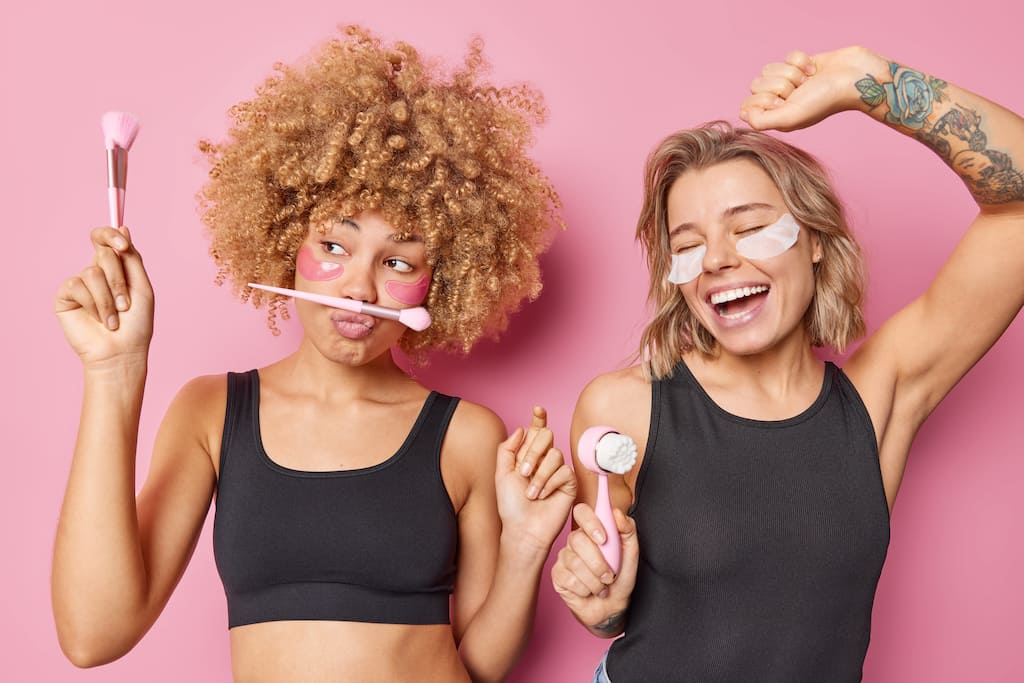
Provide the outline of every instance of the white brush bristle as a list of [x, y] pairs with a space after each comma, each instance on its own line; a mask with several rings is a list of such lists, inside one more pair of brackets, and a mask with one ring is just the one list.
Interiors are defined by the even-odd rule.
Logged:
[[607, 472], [618, 474], [623, 474], [631, 469], [635, 465], [637, 458], [637, 446], [633, 439], [626, 435], [615, 432], [611, 432], [601, 437], [596, 446], [595, 459], [599, 467]]
[[104, 135], [106, 148], [112, 150], [115, 146], [126, 150], [130, 149], [139, 131], [139, 122], [131, 113], [112, 111], [104, 114], [102, 118], [102, 127]]

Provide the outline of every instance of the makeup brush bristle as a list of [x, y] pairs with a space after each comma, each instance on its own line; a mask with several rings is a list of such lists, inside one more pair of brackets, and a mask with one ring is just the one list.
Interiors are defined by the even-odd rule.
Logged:
[[104, 135], [106, 148], [111, 150], [116, 146], [128, 151], [131, 147], [139, 130], [139, 122], [132, 114], [125, 112], [112, 111], [104, 114], [102, 118], [102, 127]]

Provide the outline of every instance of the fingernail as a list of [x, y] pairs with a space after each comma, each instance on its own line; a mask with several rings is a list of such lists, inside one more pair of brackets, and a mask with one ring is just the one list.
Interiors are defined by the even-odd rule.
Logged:
[[529, 461], [525, 461], [520, 465], [519, 472], [524, 476], [528, 476], [531, 472], [531, 465]]
[[107, 323], [107, 327], [112, 330], [117, 329], [118, 325], [118, 317], [113, 314], [108, 317]]
[[741, 110], [739, 115], [741, 119], [742, 120], [746, 121], [747, 120], [749, 115], [747, 109], [742, 109], [744, 110]]
[[598, 595], [599, 598], [607, 598], [609, 594], [608, 588], [604, 588]]
[[117, 296], [115, 301], [116, 307], [119, 311], [124, 311], [128, 310], [129, 306], [127, 297], [123, 295]]
[[782, 98], [776, 97], [773, 103], [774, 106], [779, 106], [783, 104], [784, 104], [784, 100]]
[[595, 530], [592, 534], [595, 540], [599, 543], [604, 543], [605, 539], [604, 533], [599, 530]]
[[125, 250], [128, 246], [128, 242], [122, 237], [116, 237], [113, 241], [114, 246], [119, 250]]
[[536, 485], [532, 485], [527, 489], [526, 494], [527, 498], [531, 500], [535, 498], [538, 492]]
[[815, 64], [811, 63], [805, 67], [805, 71], [808, 75], [812, 75], [816, 72], [816, 68]]
[[611, 584], [614, 578], [613, 575], [606, 571], [600, 578], [601, 582], [605, 584]]

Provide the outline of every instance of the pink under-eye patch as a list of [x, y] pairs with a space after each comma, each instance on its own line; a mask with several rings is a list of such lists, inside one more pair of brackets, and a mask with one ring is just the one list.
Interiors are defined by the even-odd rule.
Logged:
[[413, 283], [409, 283], [396, 280], [388, 280], [385, 284], [385, 289], [389, 296], [401, 303], [411, 306], [421, 304], [427, 293], [430, 283], [430, 278], [425, 275]]
[[316, 258], [311, 247], [304, 244], [299, 250], [296, 260], [296, 268], [303, 278], [310, 281], [323, 281], [335, 279], [341, 275], [344, 271], [342, 264], [330, 261], [322, 261]]

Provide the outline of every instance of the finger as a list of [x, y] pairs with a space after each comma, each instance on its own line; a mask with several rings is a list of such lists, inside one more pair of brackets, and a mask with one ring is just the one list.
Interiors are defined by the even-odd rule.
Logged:
[[553, 433], [550, 429], [545, 427], [539, 429], [534, 432], [533, 437], [526, 446], [520, 448], [521, 456], [517, 458], [519, 472], [523, 477], [532, 475], [536, 466], [553, 445], [554, 438]]
[[567, 465], [563, 464], [548, 480], [538, 496], [538, 499], [544, 499], [556, 492], [563, 493], [575, 500], [578, 490], [578, 486], [576, 478], [572, 468]]
[[539, 429], [546, 427], [547, 417], [546, 410], [541, 406], [534, 406], [532, 410], [531, 428]]
[[130, 246], [121, 254], [121, 258], [125, 272], [129, 291], [136, 300], [139, 296], [152, 297], [152, 287], [145, 268], [142, 256], [131, 240], [130, 233], [127, 227], [122, 226], [119, 230], [129, 241]]
[[114, 300], [115, 308], [120, 312], [127, 311], [130, 306], [130, 301], [127, 283], [121, 259], [114, 249], [107, 247], [96, 247], [95, 262], [103, 271]]
[[[542, 499], [572, 483], [571, 490], [565, 489], [567, 493], [575, 493], [575, 478], [570, 468], [566, 465], [563, 453], [558, 448], [551, 448], [543, 457], [537, 467], [534, 475], [527, 490], [527, 497]], [[534, 496], [530, 495], [533, 490]]]
[[573, 509], [573, 518], [577, 526], [585, 531], [596, 543], [600, 544], [604, 542], [606, 538], [606, 533], [603, 526], [591, 507], [584, 503], [577, 503]]
[[565, 547], [560, 552], [556, 563], [552, 568], [552, 582], [555, 589], [559, 594], [570, 594], [579, 598], [588, 598], [603, 591], [606, 587], [599, 581], [592, 581], [593, 585], [597, 590], [592, 590], [585, 580], [577, 575], [570, 567], [576, 564], [578, 559], [570, 547]]
[[812, 75], [816, 70], [815, 65], [811, 56], [804, 52], [800, 51], [793, 51], [788, 54], [786, 58], [786, 63], [791, 65], [799, 69], [808, 75]]
[[55, 302], [55, 313], [61, 313], [82, 308], [92, 317], [98, 320], [98, 316], [95, 305], [85, 285], [79, 276], [75, 276], [64, 282], [59, 289]]
[[596, 596], [608, 585], [614, 581], [615, 574], [609, 566], [603, 555], [599, 546], [585, 533], [580, 528], [568, 534], [567, 545], [575, 552], [576, 558], [569, 567], [588, 587]]
[[750, 90], [752, 94], [770, 93], [780, 98], [785, 99], [791, 95], [797, 85], [787, 78], [775, 76], [769, 77], [762, 76], [757, 78], [751, 83]]
[[523, 431], [520, 426], [507, 438], [499, 444], [497, 451], [496, 474], [511, 473], [515, 465], [516, 452], [523, 437]]
[[768, 78], [783, 78], [797, 85], [802, 84], [808, 78], [808, 74], [797, 66], [787, 63], [772, 63], [765, 66], [762, 72], [762, 76]]
[[114, 299], [109, 287], [105, 274], [99, 266], [93, 265], [84, 269], [79, 276], [87, 289], [92, 301], [94, 302], [96, 319], [110, 330], [116, 330], [119, 325], [119, 317], [114, 303]]
[[105, 247], [113, 249], [118, 252], [126, 251], [130, 246], [130, 239], [127, 234], [113, 227], [100, 227], [91, 231], [90, 236], [92, 242], [95, 248]]

